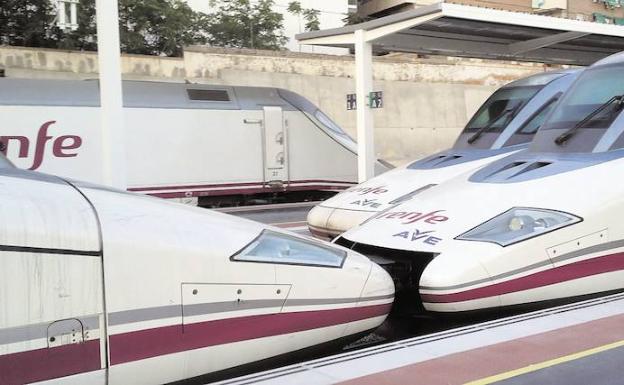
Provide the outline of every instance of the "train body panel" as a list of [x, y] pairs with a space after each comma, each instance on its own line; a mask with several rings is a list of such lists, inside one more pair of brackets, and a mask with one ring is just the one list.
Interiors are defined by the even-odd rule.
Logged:
[[[453, 177], [482, 166], [509, 154], [509, 151], [505, 151], [501, 154], [451, 166], [440, 169], [418, 170], [409, 169], [409, 166], [397, 168], [340, 193], [315, 207], [309, 214], [307, 220], [310, 231], [319, 238], [332, 238], [349, 229], [357, 226], [378, 213], [387, 209], [416, 192], [418, 193]], [[440, 153], [435, 156], [445, 156]]]
[[465, 174], [425, 191], [411, 200], [380, 214], [359, 228], [346, 233], [337, 242], [374, 257], [379, 255], [389, 270], [401, 271], [400, 266], [418, 267], [410, 277], [394, 274], [395, 279], [417, 291], [413, 301], [421, 301], [427, 310], [451, 313], [570, 299], [624, 289], [624, 226], [620, 218], [624, 205], [624, 185], [615, 176], [624, 165], [623, 126], [624, 86], [621, 74], [624, 69], [624, 55], [620, 54], [596, 64], [583, 72], [548, 117], [528, 150], [494, 162], [477, 171]]
[[429, 188], [466, 172], [474, 170], [508, 155], [525, 149], [547, 114], [555, 105], [559, 97], [572, 83], [579, 74], [578, 70], [535, 75], [512, 83], [498, 90], [482, 106], [458, 138], [453, 148], [416, 161], [397, 169], [392, 170], [351, 188], [321, 203], [309, 213], [308, 220], [310, 231], [320, 238], [332, 238], [347, 230], [355, 227], [374, 215], [417, 195]]
[[341, 248], [239, 218], [145, 196], [112, 190], [96, 185], [7, 168], [0, 168], [0, 184], [7, 215], [1, 225], [4, 231], [0, 251], [2, 262], [0, 289], [0, 383], [15, 384], [62, 379], [61, 383], [118, 384], [171, 382], [218, 371], [348, 337], [381, 325], [393, 302], [394, 287], [388, 275], [366, 257]]
[[[209, 200], [216, 196], [240, 196], [267, 193], [284, 193], [305, 190], [339, 190], [353, 185], [356, 180], [356, 146], [352, 139], [315, 106], [300, 96], [285, 90], [257, 87], [234, 87], [124, 81], [124, 105], [127, 159], [126, 165], [129, 190], [166, 198], [202, 199]], [[0, 79], [0, 111], [3, 116], [0, 139], [5, 144], [8, 157], [19, 167], [97, 183], [102, 180], [98, 88], [97, 81], [71, 81]], [[378, 163], [379, 170], [386, 169]]]

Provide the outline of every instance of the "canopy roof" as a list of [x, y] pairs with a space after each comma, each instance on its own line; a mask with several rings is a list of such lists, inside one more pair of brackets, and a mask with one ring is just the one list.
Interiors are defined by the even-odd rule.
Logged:
[[309, 32], [297, 35], [300, 44], [347, 47], [355, 45], [355, 30], [365, 30], [365, 39], [373, 44], [373, 50], [380, 50], [491, 59], [527, 61], [576, 65], [589, 65], [598, 60], [624, 50], [624, 26], [611, 25], [532, 14], [497, 10], [449, 3], [437, 3], [363, 23], [340, 28]]

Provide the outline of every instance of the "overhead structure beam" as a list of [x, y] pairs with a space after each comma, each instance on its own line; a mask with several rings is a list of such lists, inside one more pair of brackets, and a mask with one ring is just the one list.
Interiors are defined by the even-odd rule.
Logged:
[[[379, 39], [376, 43], [390, 51], [453, 56], [464, 57], [477, 57], [482, 59], [501, 60], [517, 60], [516, 56], [509, 52], [509, 42], [498, 39], [484, 39], [480, 41], [469, 39], [449, 38], [445, 36], [438, 37], [434, 34], [404, 33], [406, 34], [396, 34], [386, 38]], [[578, 65], [589, 65], [612, 53], [599, 48], [576, 50], [572, 46], [567, 49], [556, 49], [548, 46], [523, 53], [523, 60], [528, 60], [536, 62]]]
[[99, 77], [100, 98], [101, 142], [102, 166], [102, 182], [109, 186], [125, 190], [127, 186], [126, 173], [126, 159], [124, 126], [120, 46], [118, 0], [96, 0]]
[[508, 46], [509, 52], [512, 55], [516, 55], [536, 50], [542, 48], [573, 40], [589, 35], [589, 33], [572, 31], [570, 32], [561, 33], [543, 37], [521, 42], [513, 43]]

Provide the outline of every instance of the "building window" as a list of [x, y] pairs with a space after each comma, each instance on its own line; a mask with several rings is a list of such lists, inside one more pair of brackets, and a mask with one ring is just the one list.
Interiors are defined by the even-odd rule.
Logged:
[[78, 28], [77, 11], [79, 0], [56, 0], [57, 12], [57, 25], [60, 29], [67, 30], [75, 30]]

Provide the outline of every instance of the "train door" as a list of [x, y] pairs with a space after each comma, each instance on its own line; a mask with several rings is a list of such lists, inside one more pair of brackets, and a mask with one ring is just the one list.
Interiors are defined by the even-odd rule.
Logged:
[[263, 130], [264, 136], [264, 182], [268, 185], [281, 185], [289, 183], [289, 179], [287, 131], [284, 122], [283, 111], [281, 107], [265, 106], [264, 109]]
[[101, 256], [97, 219], [88, 202], [72, 187], [56, 178], [1, 168], [0, 173], [0, 271], [0, 384], [20, 384], [51, 380], [61, 384], [73, 378], [78, 383], [105, 384], [106, 344], [103, 310]]

